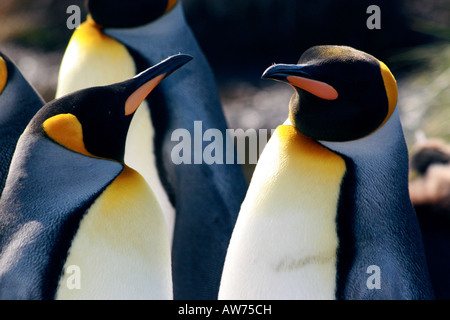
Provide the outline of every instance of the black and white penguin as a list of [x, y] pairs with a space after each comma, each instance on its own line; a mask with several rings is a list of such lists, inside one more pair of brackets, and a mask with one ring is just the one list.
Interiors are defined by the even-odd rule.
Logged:
[[12, 157], [18, 140], [31, 119], [35, 114], [45, 103], [40, 95], [24, 77], [21, 72], [14, 63], [4, 53], [0, 52], [0, 148], [0, 196], [4, 187]]
[[289, 84], [296, 90], [289, 104], [289, 119], [277, 129], [265, 148], [257, 165], [233, 233], [227, 255], [219, 295], [219, 299], [429, 299], [433, 297], [421, 235], [408, 192], [408, 154], [396, 105], [397, 88], [395, 79], [386, 65], [371, 55], [347, 46], [316, 46], [306, 50], [296, 65], [277, 64], [269, 67], [262, 76]]
[[[241, 167], [237, 164], [235, 152], [226, 144], [223, 150], [223, 163], [207, 164], [200, 160], [206, 146], [202, 142], [203, 133], [210, 128], [220, 130], [224, 142], [228, 135], [226, 123], [213, 73], [205, 57], [185, 19], [181, 2], [176, 0], [148, 0], [118, 1], [88, 0], [87, 5], [89, 13], [88, 19], [75, 32], [67, 48], [61, 66], [57, 94], [59, 96], [83, 87], [114, 82], [133, 75], [169, 55], [184, 52], [193, 56], [194, 60], [155, 89], [151, 96], [137, 112], [131, 125], [126, 144], [125, 163], [142, 174], [152, 187], [163, 209], [173, 243], [172, 248], [174, 287], [175, 299], [216, 299], [227, 246], [247, 187]], [[200, 148], [192, 147], [190, 163], [175, 164], [171, 154], [182, 138], [172, 135], [178, 129], [187, 130], [192, 137], [191, 142], [200, 137]], [[194, 121], [201, 121], [202, 133], [195, 132]], [[226, 155], [233, 153], [234, 162], [226, 161]]]
[[140, 174], [123, 163], [127, 130], [135, 111], [146, 96], [167, 76], [190, 60], [190, 56], [180, 54], [169, 58], [129, 80], [108, 86], [93, 87], [72, 93], [48, 103], [35, 115], [20, 138], [15, 151], [0, 204], [0, 299], [173, 299], [169, 237], [160, 205], [151, 189]]

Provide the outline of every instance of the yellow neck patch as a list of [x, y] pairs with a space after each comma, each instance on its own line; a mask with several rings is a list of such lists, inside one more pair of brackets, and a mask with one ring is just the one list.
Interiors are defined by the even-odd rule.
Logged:
[[[321, 174], [325, 180], [333, 176], [337, 176], [336, 184], [339, 185], [342, 178], [346, 170], [345, 161], [338, 155], [324, 147], [312, 139], [302, 134], [294, 127], [290, 125], [282, 125], [277, 128], [279, 134], [280, 148], [282, 148], [279, 153], [291, 159], [301, 160], [301, 165], [299, 162], [296, 166], [300, 168], [305, 168], [321, 166]], [[303, 171], [308, 172], [309, 169]]]
[[0, 58], [0, 93], [1, 93], [6, 85], [8, 76], [7, 67], [5, 60], [1, 57]]
[[58, 78], [58, 84], [56, 94], [56, 98], [72, 92], [89, 87], [103, 85], [107, 85], [126, 80], [136, 75], [136, 69], [135, 64], [126, 47], [121, 43], [103, 33], [101, 28], [89, 15], [86, 21], [81, 24], [79, 29], [75, 30], [64, 55]]
[[107, 46], [109, 44], [114, 47], [116, 41], [110, 37], [104, 34], [101, 30], [101, 26], [94, 21], [90, 15], [85, 19], [87, 20], [80, 25], [79, 29], [75, 30], [72, 41], [76, 41], [80, 44], [87, 46], [98, 47], [102, 47], [100, 44]]
[[383, 122], [380, 126], [381, 127], [387, 122], [394, 111], [397, 103], [398, 91], [396, 81], [394, 77], [389, 69], [383, 62], [379, 61], [380, 65], [381, 72], [383, 80], [384, 86], [385, 87], [388, 100], [388, 113], [384, 121]]
[[170, 11], [178, 2], [178, 0], [168, 0], [168, 4], [166, 9], [165, 12], [166, 13]]
[[60, 114], [52, 117], [46, 120], [43, 124], [43, 128], [46, 134], [53, 140], [59, 144], [69, 149], [74, 151], [88, 156], [95, 157], [95, 156], [88, 152], [85, 146], [83, 139], [83, 135], [82, 126], [76, 117], [72, 114], [68, 113], [69, 114]]

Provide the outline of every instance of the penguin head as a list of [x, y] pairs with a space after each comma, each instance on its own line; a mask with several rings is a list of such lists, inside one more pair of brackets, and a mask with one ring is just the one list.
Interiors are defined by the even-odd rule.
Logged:
[[293, 125], [303, 134], [317, 140], [338, 142], [356, 140], [369, 135], [384, 125], [394, 111], [397, 103], [397, 87], [395, 79], [385, 64], [371, 55], [347, 46], [316, 46], [305, 51], [296, 65], [288, 64], [277, 64], [267, 68], [262, 77], [288, 83], [294, 88], [295, 92], [291, 99], [289, 109], [289, 116]]
[[121, 0], [86, 0], [85, 6], [94, 21], [99, 25], [103, 27], [118, 28], [130, 28], [140, 26], [152, 22], [171, 10], [178, 2], [178, 0], [131, 0], [127, 1]]
[[27, 130], [32, 134], [40, 134], [73, 151], [90, 156], [123, 162], [126, 137], [133, 114], [141, 103], [154, 88], [167, 76], [192, 59], [191, 56], [179, 54], [167, 59], [126, 81], [106, 86], [87, 88], [62, 97], [46, 104], [31, 121]]

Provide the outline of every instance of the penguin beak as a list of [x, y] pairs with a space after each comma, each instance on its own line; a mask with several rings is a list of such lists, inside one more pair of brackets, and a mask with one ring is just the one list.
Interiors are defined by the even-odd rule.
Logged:
[[151, 67], [124, 83], [127, 87], [130, 86], [132, 90], [125, 103], [125, 115], [130, 115], [134, 113], [142, 102], [161, 81], [186, 63], [193, 59], [191, 55], [179, 54], [170, 57]]
[[305, 65], [281, 64], [277, 64], [266, 69], [262, 76], [263, 79], [270, 79], [287, 83], [296, 88], [302, 89], [322, 99], [329, 100], [334, 100], [338, 98], [338, 94], [337, 90], [327, 83], [321, 81], [315, 80], [313, 76], [305, 70], [309, 66]]

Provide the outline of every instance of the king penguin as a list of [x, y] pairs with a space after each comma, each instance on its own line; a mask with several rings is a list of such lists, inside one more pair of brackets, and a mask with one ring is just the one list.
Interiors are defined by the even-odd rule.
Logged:
[[153, 192], [141, 175], [123, 163], [126, 134], [134, 113], [142, 101], [162, 80], [192, 58], [181, 54], [170, 57], [129, 80], [115, 84], [84, 89], [49, 102], [35, 115], [18, 141], [0, 204], [0, 299], [173, 299], [169, 238], [161, 208]]
[[262, 77], [290, 84], [295, 89], [289, 105], [289, 119], [279, 126], [263, 151], [254, 172], [231, 239], [224, 268], [219, 295], [221, 299], [433, 299], [420, 231], [408, 192], [408, 162], [407, 149], [396, 105], [397, 89], [395, 78], [385, 64], [371, 55], [347, 46], [315, 46], [305, 51], [297, 64], [277, 64], [269, 67]]
[[[73, 35], [68, 45], [61, 65], [57, 91], [57, 96], [88, 86], [114, 82], [133, 75], [169, 55], [184, 52], [195, 57], [192, 62], [157, 87], [138, 110], [131, 124], [126, 143], [125, 163], [142, 174], [155, 191], [163, 209], [172, 241], [174, 292], [175, 299], [217, 299], [219, 284], [227, 247], [247, 186], [241, 167], [237, 162], [236, 153], [228, 145], [224, 146], [222, 163], [207, 164], [202, 161], [196, 162], [196, 157], [201, 159], [205, 146], [200, 145], [200, 149], [192, 148], [190, 163], [175, 164], [172, 158], [172, 152], [182, 139], [172, 135], [176, 129], [188, 130], [193, 141], [199, 138], [202, 145], [203, 132], [209, 129], [219, 130], [224, 140], [229, 135], [213, 73], [194, 35], [187, 24], [181, 2], [176, 0], [144, 0], [122, 1], [87, 0], [88, 18]], [[202, 133], [194, 131], [194, 121], [201, 121]], [[230, 164], [230, 155], [235, 160]]]
[[35, 114], [45, 103], [41, 96], [25, 78], [15, 64], [5, 54], [0, 52], [0, 196], [4, 187], [10, 164], [18, 139], [31, 119]]

